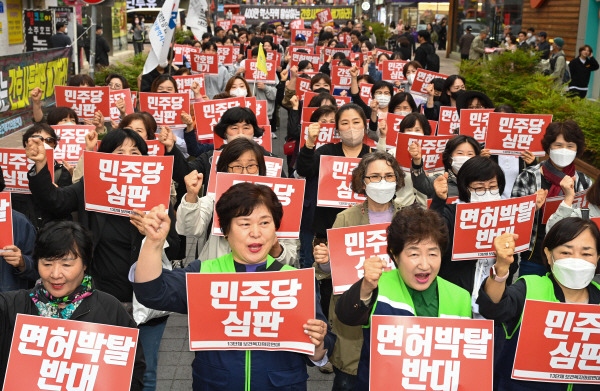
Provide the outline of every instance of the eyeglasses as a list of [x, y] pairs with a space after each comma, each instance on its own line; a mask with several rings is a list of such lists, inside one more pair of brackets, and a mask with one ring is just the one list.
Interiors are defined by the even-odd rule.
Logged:
[[386, 182], [395, 182], [396, 180], [396, 175], [394, 174], [387, 174], [384, 176], [379, 175], [375, 174], [375, 175], [368, 176], [364, 176], [364, 179], [368, 179], [370, 183], [377, 183], [381, 182], [382, 179], [385, 179]]
[[469, 188], [474, 191], [476, 195], [482, 196], [488, 191], [493, 195], [498, 195], [500, 190], [499, 189], [497, 186], [493, 186], [495, 187], [486, 188], [482, 187], [478, 188]]
[[108, 84], [108, 87], [114, 90], [119, 90], [123, 88], [123, 85], [121, 84], [112, 83]]
[[251, 164], [247, 166], [236, 165], [234, 166], [228, 166], [228, 170], [233, 173], [240, 174], [246, 171], [247, 174], [254, 174], [258, 173], [259, 169], [259, 165], [257, 164]]
[[468, 109], [484, 109], [485, 107], [481, 105], [472, 105], [468, 106]]
[[39, 135], [33, 135], [29, 137], [29, 139], [34, 138], [41, 140], [49, 144], [57, 144], [60, 139], [59, 137], [55, 138], [54, 137], [50, 137], [44, 138], [43, 136]]

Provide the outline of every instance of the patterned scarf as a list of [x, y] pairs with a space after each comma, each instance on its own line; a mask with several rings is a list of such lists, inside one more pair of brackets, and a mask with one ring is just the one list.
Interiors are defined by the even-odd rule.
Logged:
[[[39, 311], [40, 316], [54, 318], [69, 319], [81, 303], [84, 298], [90, 296], [95, 290], [92, 286], [92, 277], [86, 274], [83, 279], [82, 283], [69, 295], [57, 298], [51, 295], [44, 287], [40, 279], [38, 280], [34, 289], [30, 296]], [[58, 306], [62, 304], [66, 304], [63, 309]]]
[[576, 172], [574, 163], [572, 163], [561, 170], [557, 169], [550, 161], [550, 159], [548, 159], [542, 163], [544, 177], [551, 185], [547, 195], [548, 198], [563, 195], [562, 189], [560, 185], [561, 180], [567, 175], [573, 177]]

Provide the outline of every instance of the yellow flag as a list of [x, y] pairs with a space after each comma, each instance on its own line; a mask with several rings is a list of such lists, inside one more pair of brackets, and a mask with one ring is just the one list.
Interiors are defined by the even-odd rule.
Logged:
[[266, 58], [262, 43], [260, 43], [259, 48], [257, 60], [257, 69], [261, 71], [265, 74], [268, 74], [267, 66], [266, 62]]

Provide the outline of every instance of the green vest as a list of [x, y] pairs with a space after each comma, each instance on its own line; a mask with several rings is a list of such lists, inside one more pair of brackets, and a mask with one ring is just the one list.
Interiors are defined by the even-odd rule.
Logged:
[[[219, 257], [218, 259], [208, 260], [202, 262], [200, 272], [203, 273], [235, 273], [235, 262], [231, 253]], [[275, 262], [275, 259], [269, 255], [267, 257], [267, 269]], [[280, 270], [295, 270], [295, 268], [288, 265], [284, 265]]]
[[[408, 290], [397, 269], [382, 273], [378, 283], [378, 295], [377, 300], [372, 309], [371, 315], [376, 314], [389, 315], [382, 311], [376, 313], [377, 309], [377, 305], [380, 301], [385, 302], [396, 308], [410, 312], [416, 316], [416, 313], [412, 299]], [[469, 293], [462, 288], [437, 276], [439, 308], [438, 313], [438, 317], [450, 316], [471, 317], [471, 298]], [[370, 320], [368, 325], [363, 327], [370, 327]]]

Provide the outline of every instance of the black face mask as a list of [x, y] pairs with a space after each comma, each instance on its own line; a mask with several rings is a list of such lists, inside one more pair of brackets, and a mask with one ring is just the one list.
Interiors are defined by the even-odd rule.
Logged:
[[451, 92], [451, 98], [455, 100], [457, 100], [460, 95], [465, 91], [463, 90], [459, 90], [455, 92]]
[[440, 96], [438, 95], [434, 95], [434, 102], [436, 101], [440, 101]]
[[319, 88], [313, 91], [313, 92], [318, 94], [321, 93], [330, 93], [330, 90], [329, 90], [325, 88]]

